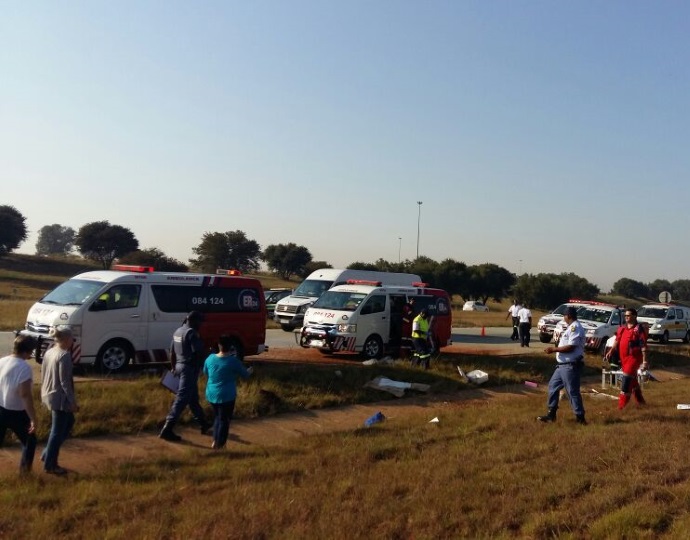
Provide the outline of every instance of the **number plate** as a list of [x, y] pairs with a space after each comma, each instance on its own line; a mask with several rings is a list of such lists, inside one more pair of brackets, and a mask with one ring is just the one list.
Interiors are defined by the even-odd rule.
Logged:
[[310, 344], [312, 347], [317, 347], [321, 348], [324, 347], [324, 341], [322, 340], [312, 340], [311, 339]]

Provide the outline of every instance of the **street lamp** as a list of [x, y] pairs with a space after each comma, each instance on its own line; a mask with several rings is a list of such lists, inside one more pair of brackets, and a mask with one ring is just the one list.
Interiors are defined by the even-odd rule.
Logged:
[[417, 201], [418, 207], [418, 220], [417, 241], [417, 252], [416, 256], [418, 260], [419, 257], [419, 248], [420, 228], [421, 209], [421, 205], [424, 203], [421, 201]]
[[398, 261], [400, 264], [401, 260], [401, 242], [402, 238], [400, 236], [399, 239], [399, 261]]

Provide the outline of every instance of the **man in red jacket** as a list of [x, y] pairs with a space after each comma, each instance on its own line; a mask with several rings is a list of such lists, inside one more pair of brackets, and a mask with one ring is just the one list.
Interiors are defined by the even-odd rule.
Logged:
[[618, 350], [621, 365], [621, 369], [624, 373], [619, 398], [618, 409], [622, 410], [628, 403], [632, 394], [638, 404], [642, 405], [646, 404], [637, 377], [639, 367], [644, 370], [648, 369], [648, 363], [646, 358], [647, 344], [647, 331], [646, 327], [637, 322], [637, 310], [628, 307], [625, 312], [625, 324], [618, 329], [614, 345], [608, 352], [606, 356], [607, 360], [613, 355], [614, 351]]

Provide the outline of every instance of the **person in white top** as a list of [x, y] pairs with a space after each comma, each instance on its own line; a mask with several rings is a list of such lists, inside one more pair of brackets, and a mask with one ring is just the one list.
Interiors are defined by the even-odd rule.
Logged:
[[35, 432], [36, 418], [32, 392], [33, 376], [31, 368], [27, 362], [36, 346], [36, 341], [30, 336], [20, 335], [15, 338], [13, 346], [13, 354], [0, 359], [0, 432], [4, 433], [6, 429], [12, 430], [20, 441], [22, 450], [20, 461], [20, 472], [25, 473], [31, 471], [36, 447], [36, 437]]
[[519, 323], [518, 312], [522, 307], [517, 299], [513, 299], [513, 304], [509, 307], [506, 319], [511, 316], [512, 320], [513, 331], [511, 336], [511, 340], [515, 341], [519, 339], [518, 329]]
[[530, 332], [532, 324], [532, 315], [526, 303], [520, 308], [518, 312], [519, 326], [519, 334], [521, 345], [521, 347], [529, 347], [530, 337]]

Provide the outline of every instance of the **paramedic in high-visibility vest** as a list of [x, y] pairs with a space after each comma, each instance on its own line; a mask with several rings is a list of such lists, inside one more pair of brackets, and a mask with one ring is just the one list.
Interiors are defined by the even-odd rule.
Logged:
[[649, 368], [646, 355], [647, 349], [647, 327], [637, 322], [637, 311], [631, 307], [625, 310], [625, 324], [618, 329], [613, 347], [608, 352], [606, 357], [609, 361], [617, 349], [623, 375], [619, 398], [618, 409], [623, 410], [632, 396], [639, 405], [645, 405], [645, 401], [638, 380], [638, 370], [645, 371]]
[[415, 348], [415, 352], [412, 358], [412, 365], [423, 365], [425, 369], [429, 369], [429, 365], [430, 355], [428, 343], [430, 324], [428, 315], [428, 311], [425, 307], [414, 319], [412, 325], [412, 337]]

